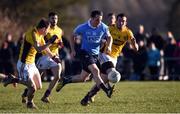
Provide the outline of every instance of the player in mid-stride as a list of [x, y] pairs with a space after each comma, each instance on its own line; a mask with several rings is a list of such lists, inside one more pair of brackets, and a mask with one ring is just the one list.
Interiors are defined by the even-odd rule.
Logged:
[[53, 44], [57, 37], [56, 35], [52, 36], [52, 39], [48, 40], [45, 44], [44, 37], [47, 33], [50, 25], [48, 21], [44, 19], [41, 19], [37, 26], [33, 27], [30, 28], [25, 34], [25, 38], [22, 45], [21, 46], [20, 50], [19, 59], [17, 63], [18, 77], [19, 78], [15, 78], [11, 76], [8, 76], [8, 79], [4, 82], [4, 86], [6, 86], [11, 83], [19, 83], [23, 84], [28, 87], [27, 96], [27, 108], [31, 108], [32, 109], [37, 108], [33, 101], [34, 95], [36, 90], [41, 89], [42, 87], [41, 77], [39, 72], [35, 64], [35, 57], [38, 51], [39, 52], [45, 51], [47, 55], [53, 59], [55, 61], [59, 61], [59, 60], [56, 56], [52, 54], [48, 47]]
[[[41, 100], [46, 103], [50, 103], [49, 97], [51, 93], [52, 90], [60, 78], [61, 71], [62, 67], [61, 65], [61, 61], [55, 61], [50, 58], [46, 53], [41, 53], [44, 54], [40, 57], [39, 58], [36, 65], [38, 69], [42, 70], [51, 69], [52, 72], [54, 76], [54, 78], [50, 83], [48, 88], [45, 92]], [[46, 42], [50, 39], [51, 39], [53, 35], [57, 35], [57, 39], [55, 41], [49, 48], [52, 53], [58, 58], [59, 58], [59, 49], [61, 49], [63, 45], [62, 44], [62, 33], [63, 33], [61, 28], [57, 26], [58, 19], [58, 15], [54, 12], [50, 12], [48, 16], [49, 21], [50, 23], [50, 27], [47, 34], [44, 38]], [[26, 88], [23, 93], [22, 96], [22, 102], [24, 103], [26, 102], [27, 94], [27, 88]]]
[[[132, 32], [127, 26], [127, 18], [125, 14], [121, 13], [122, 14], [118, 14], [116, 18], [117, 18], [117, 21], [115, 26], [109, 26], [109, 29], [112, 36], [113, 40], [111, 51], [111, 53], [104, 53], [103, 46], [102, 49], [102, 53], [99, 54], [99, 57], [101, 65], [101, 76], [105, 82], [111, 81], [112, 80], [108, 80], [108, 75], [112, 75], [110, 74], [116, 75], [118, 79], [120, 75], [118, 71], [117, 72], [115, 68], [117, 61], [118, 56], [120, 55], [123, 48], [127, 42], [129, 42], [134, 50], [138, 51], [139, 47], [134, 36]], [[93, 87], [81, 101], [81, 104], [85, 106], [89, 104], [89, 103], [94, 101], [93, 95], [94, 97], [100, 89], [96, 86], [98, 85], [94, 85]], [[106, 41], [104, 47], [105, 50], [106, 46]], [[116, 80], [117, 83], [120, 80]]]
[[[99, 67], [100, 65], [98, 58], [98, 55], [100, 51], [100, 47], [101, 41], [104, 37], [107, 41], [107, 47], [105, 51], [105, 53], [109, 53], [111, 52], [112, 38], [109, 32], [108, 26], [103, 23], [102, 20], [103, 14], [102, 12], [98, 10], [95, 10], [91, 12], [91, 17], [88, 21], [83, 24], [80, 25], [75, 28], [73, 36], [70, 43], [71, 45], [71, 55], [73, 56], [75, 55], [74, 44], [74, 40], [79, 34], [82, 38], [82, 43], [81, 48], [80, 57], [83, 67], [81, 74], [79, 74], [76, 76], [71, 76], [80, 79], [75, 79], [71, 78], [69, 82], [73, 81], [76, 82], [74, 81], [80, 82], [78, 81], [85, 80], [91, 73], [93, 76], [93, 78], [96, 83], [98, 88], [100, 88], [105, 92], [108, 97], [111, 97], [113, 91], [113, 87], [106, 87], [106, 86], [101, 78], [100, 73]], [[62, 87], [61, 83], [59, 83], [56, 89], [58, 92]]]
[[[112, 81], [108, 79], [108, 75], [112, 75], [112, 74], [116, 76], [116, 78], [120, 79], [120, 75], [118, 71], [117, 72], [115, 68], [117, 61], [117, 59], [120, 54], [122, 50], [122, 49], [127, 42], [131, 42], [129, 43], [131, 44], [133, 49], [138, 50], [138, 46], [135, 39], [133, 34], [131, 30], [126, 26], [127, 24], [127, 17], [124, 15], [126, 14], [118, 14], [117, 16], [117, 20], [116, 25], [110, 26], [112, 25], [109, 25], [109, 29], [111, 34], [113, 38], [113, 41], [111, 51], [110, 53], [104, 53], [104, 51], [107, 47], [106, 41], [103, 41], [103, 45], [101, 48], [101, 53], [99, 53], [99, 60], [101, 64], [101, 76], [104, 82], [108, 84], [106, 85], [109, 85], [108, 81]], [[81, 101], [81, 103], [83, 106], [87, 106], [89, 103], [94, 101], [94, 97], [100, 89], [96, 86], [98, 85], [94, 85], [90, 91], [87, 94]], [[68, 78], [65, 78], [59, 82], [59, 85], [57, 89], [60, 91], [64, 85], [68, 84], [69, 83], [82, 82], [85, 80], [78, 75], [77, 76]], [[115, 84], [116, 83], [120, 80], [116, 80]]]

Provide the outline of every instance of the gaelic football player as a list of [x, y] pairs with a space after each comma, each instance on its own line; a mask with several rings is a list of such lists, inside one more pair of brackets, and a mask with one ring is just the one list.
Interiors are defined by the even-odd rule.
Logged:
[[[60, 60], [59, 62], [55, 61], [45, 53], [43, 53], [43, 54], [38, 60], [36, 65], [38, 69], [42, 70], [51, 69], [52, 73], [53, 73], [54, 79], [50, 82], [49, 86], [45, 92], [41, 100], [46, 103], [50, 103], [49, 97], [51, 93], [52, 90], [60, 78], [61, 70], [62, 70], [62, 66]], [[58, 53], [60, 48], [62, 48], [62, 33], [63, 33], [61, 28], [57, 26], [58, 20], [58, 15], [54, 12], [50, 12], [48, 16], [49, 21], [50, 23], [50, 27], [47, 34], [44, 38], [46, 42], [51, 39], [54, 34], [55, 36], [56, 34], [57, 38], [53, 44], [49, 47], [50, 51], [55, 55], [55, 57], [59, 58], [59, 53]], [[22, 102], [26, 102], [27, 90], [28, 89], [25, 89], [23, 94], [22, 95]]]
[[[128, 41], [131, 44], [133, 49], [137, 51], [138, 51], [138, 44], [137, 44], [133, 34], [131, 30], [127, 27], [127, 18], [124, 13], [123, 15], [122, 13], [117, 15], [117, 22], [116, 26], [109, 26], [109, 29], [112, 36], [113, 40], [111, 51], [111, 53], [104, 53], [104, 52], [99, 54], [99, 57], [101, 65], [102, 70], [101, 71], [101, 77], [103, 78], [104, 82], [108, 82], [108, 78], [107, 75], [110, 74], [114, 73], [115, 74], [118, 76], [120, 76], [120, 75], [118, 71], [117, 72], [115, 68], [117, 61], [117, 59], [120, 54], [122, 51], [122, 49]], [[98, 85], [94, 85], [94, 86], [81, 101], [81, 104], [86, 106], [87, 105], [92, 101], [92, 97], [97, 94], [97, 93], [100, 89], [96, 86]]]
[[45, 44], [44, 37], [47, 33], [49, 28], [49, 22], [44, 19], [41, 19], [37, 26], [33, 27], [30, 28], [25, 34], [25, 38], [22, 45], [21, 46], [20, 50], [19, 59], [17, 63], [18, 77], [19, 78], [10, 78], [5, 82], [3, 83], [7, 86], [8, 84], [16, 82], [16, 83], [20, 83], [26, 85], [28, 89], [27, 96], [27, 108], [37, 108], [33, 101], [35, 91], [42, 88], [41, 77], [39, 72], [35, 64], [35, 56], [37, 52], [41, 52], [44, 50], [50, 57], [54, 59], [54, 61], [58, 61], [59, 59], [54, 56], [50, 51], [48, 47], [57, 39], [57, 36], [52, 36], [54, 37], [46, 42]]
[[[78, 35], [81, 35], [82, 37], [81, 53], [80, 57], [82, 61], [83, 69], [80, 75], [72, 76], [72, 79], [69, 79], [69, 83], [72, 82], [80, 82], [84, 81], [91, 73], [93, 76], [93, 78], [96, 83], [98, 88], [100, 88], [105, 92], [108, 97], [111, 97], [113, 88], [107, 88], [104, 83], [100, 76], [100, 71], [98, 67], [99, 66], [98, 55], [100, 51], [100, 45], [101, 41], [103, 38], [107, 38], [107, 47], [105, 51], [107, 53], [109, 53], [111, 51], [112, 39], [107, 26], [102, 22], [102, 19], [103, 15], [101, 11], [95, 10], [91, 12], [91, 18], [86, 22], [85, 23], [78, 26], [76, 28], [74, 31], [73, 37], [71, 40], [71, 48], [72, 52], [71, 55], [73, 56], [75, 55], [74, 46], [74, 38], [77, 38]], [[58, 91], [63, 87], [65, 83], [59, 83], [56, 89], [56, 91]]]

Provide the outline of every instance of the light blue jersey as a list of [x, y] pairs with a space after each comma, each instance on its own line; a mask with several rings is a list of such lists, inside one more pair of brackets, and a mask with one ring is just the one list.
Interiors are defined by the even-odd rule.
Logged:
[[90, 23], [90, 19], [89, 21], [76, 27], [74, 31], [74, 34], [79, 35], [81, 35], [82, 39], [81, 49], [82, 49], [93, 55], [98, 55], [99, 53], [100, 48], [100, 44], [102, 39], [108, 37], [106, 36], [110, 36], [110, 33], [107, 25], [106, 25], [102, 22], [100, 23], [98, 27], [92, 27]]

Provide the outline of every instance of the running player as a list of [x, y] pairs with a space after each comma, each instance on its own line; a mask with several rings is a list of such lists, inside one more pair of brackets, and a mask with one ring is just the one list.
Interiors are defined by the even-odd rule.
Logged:
[[[117, 61], [117, 59], [120, 54], [122, 50], [122, 49], [126, 43], [126, 42], [130, 42], [132, 46], [135, 50], [138, 50], [138, 46], [135, 39], [133, 34], [131, 30], [126, 26], [127, 24], [127, 17], [123, 14], [119, 14], [117, 17], [117, 21], [116, 26], [109, 26], [109, 29], [111, 34], [113, 38], [112, 50], [110, 54], [102, 53], [99, 54], [99, 58], [101, 63], [101, 76], [105, 83], [108, 82], [107, 76], [110, 72], [114, 72], [118, 74], [116, 75], [119, 75], [117, 71], [116, 72], [115, 68]], [[93, 96], [97, 94], [97, 93], [100, 89], [95, 85], [94, 86], [88, 93], [81, 101], [81, 104], [85, 106], [89, 104], [90, 102], [95, 101], [91, 98], [93, 98]], [[69, 78], [61, 80], [59, 84], [59, 89], [58, 87], [59, 91], [65, 84], [75, 82], [82, 82], [83, 80], [84, 79], [74, 80], [79, 78], [78, 77], [74, 78]]]
[[[50, 103], [49, 97], [51, 93], [52, 90], [60, 78], [60, 76], [62, 68], [61, 63], [58, 63], [54, 61], [45, 53], [43, 53], [43, 56], [42, 56], [38, 59], [37, 64], [36, 63], [38, 69], [42, 70], [51, 69], [52, 73], [53, 73], [54, 79], [50, 82], [49, 86], [45, 92], [41, 100], [46, 103]], [[58, 15], [54, 12], [50, 12], [48, 16], [50, 24], [50, 27], [46, 36], [44, 37], [46, 42], [50, 39], [51, 39], [53, 35], [59, 36], [58, 37], [55, 41], [49, 48], [52, 53], [58, 58], [59, 58], [59, 48], [62, 48], [62, 30], [61, 28], [57, 26], [58, 20]], [[27, 93], [27, 89], [25, 89], [23, 94], [22, 95], [22, 101], [23, 103], [26, 102]]]
[[[109, 97], [111, 97], [113, 88], [107, 88], [104, 83], [100, 76], [100, 72], [98, 66], [100, 65], [98, 60], [98, 56], [100, 49], [100, 44], [102, 39], [105, 38], [107, 39], [107, 47], [105, 51], [106, 53], [110, 53], [111, 49], [112, 42], [112, 38], [109, 32], [108, 28], [102, 21], [102, 19], [103, 15], [101, 11], [95, 10], [91, 12], [91, 17], [89, 21], [85, 23], [78, 26], [74, 31], [73, 37], [70, 43], [71, 43], [71, 51], [72, 49], [71, 55], [73, 56], [75, 55], [74, 44], [73, 40], [79, 35], [81, 35], [82, 39], [82, 42], [80, 56], [82, 62], [83, 68], [82, 73], [76, 76], [72, 76], [72, 80], [71, 78], [69, 82], [80, 82], [83, 80], [84, 80], [92, 73], [94, 81], [96, 82], [98, 88], [102, 88], [102, 89], [106, 94]], [[60, 90], [62, 86], [60, 82], [56, 89], [56, 91], [58, 91]]]
[[19, 59], [17, 63], [18, 77], [19, 78], [10, 78], [3, 84], [6, 85], [6, 86], [11, 83], [15, 83], [14, 82], [23, 84], [28, 87], [27, 98], [27, 108], [37, 108], [34, 103], [33, 100], [34, 95], [35, 91], [42, 88], [42, 86], [40, 74], [35, 64], [35, 56], [37, 52], [46, 51], [46, 52], [53, 60], [58, 62], [59, 60], [56, 56], [51, 53], [48, 47], [57, 39], [57, 36], [55, 36], [46, 43], [45, 44], [44, 37], [46, 35], [49, 28], [49, 22], [42, 18], [36, 27], [33, 27], [28, 30], [25, 34], [25, 38], [22, 45], [21, 46], [20, 50]]
[[[115, 68], [117, 61], [118, 56], [119, 56], [122, 51], [122, 49], [127, 42], [129, 42], [134, 50], [138, 51], [138, 44], [136, 43], [136, 39], [135, 39], [133, 34], [131, 30], [127, 27], [127, 16], [126, 18], [125, 14], [118, 14], [117, 17], [117, 22], [116, 26], [109, 26], [109, 29], [111, 34], [113, 38], [112, 50], [111, 53], [108, 54], [104, 53], [100, 53], [99, 56], [100, 61], [102, 69], [101, 76], [103, 78], [104, 82], [108, 82], [108, 80], [107, 75], [111, 73], [112, 72], [117, 73], [115, 74], [119, 75]], [[96, 86], [98, 85], [94, 85], [94, 86], [81, 101], [81, 104], [86, 106], [87, 105], [91, 102], [93, 101], [93, 96], [97, 94], [97, 93], [100, 89]]]

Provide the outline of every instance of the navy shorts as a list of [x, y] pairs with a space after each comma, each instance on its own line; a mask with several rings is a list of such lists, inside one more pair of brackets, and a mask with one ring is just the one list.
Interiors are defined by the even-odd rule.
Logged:
[[101, 73], [106, 74], [108, 73], [106, 73], [109, 68], [115, 68], [112, 62], [110, 61], [108, 61], [104, 63], [101, 65]]
[[83, 70], [84, 70], [89, 73], [91, 73], [89, 69], [88, 68], [89, 65], [96, 64], [100, 70], [101, 68], [100, 67], [100, 63], [98, 59], [98, 55], [93, 55], [84, 50], [81, 50], [80, 53], [80, 60], [82, 64], [83, 68]]

